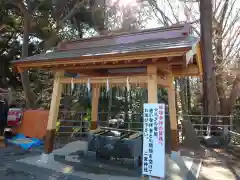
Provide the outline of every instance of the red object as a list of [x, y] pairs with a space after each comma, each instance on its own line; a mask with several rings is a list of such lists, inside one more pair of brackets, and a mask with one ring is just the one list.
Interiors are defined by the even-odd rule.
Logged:
[[20, 108], [10, 108], [8, 112], [8, 116], [7, 123], [8, 126], [13, 127], [19, 125], [21, 122], [23, 114], [23, 110]]

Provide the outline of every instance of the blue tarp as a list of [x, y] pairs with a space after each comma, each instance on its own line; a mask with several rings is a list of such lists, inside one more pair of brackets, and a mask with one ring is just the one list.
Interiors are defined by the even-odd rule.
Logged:
[[35, 138], [29, 138], [25, 136], [22, 134], [17, 134], [16, 136], [12, 138], [7, 140], [9, 144], [10, 143], [21, 147], [24, 149], [30, 149], [28, 148], [39, 146], [43, 144], [44, 143], [40, 140]]

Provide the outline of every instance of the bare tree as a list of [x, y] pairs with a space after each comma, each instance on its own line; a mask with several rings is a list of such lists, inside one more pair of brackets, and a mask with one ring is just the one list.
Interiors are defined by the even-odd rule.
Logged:
[[[240, 77], [231, 75], [228, 68], [229, 63], [239, 60], [238, 53], [240, 49], [240, 28], [238, 25], [240, 22], [240, 14], [239, 16], [240, 9], [236, 8], [236, 0], [230, 0], [220, 1], [216, 0], [215, 4], [213, 20], [213, 36], [214, 34], [213, 40], [214, 58], [216, 63], [216, 67], [217, 89], [219, 98], [220, 106], [220, 113], [224, 115], [230, 115], [234, 104], [235, 104], [237, 98], [240, 94]], [[224, 125], [229, 123], [228, 119], [224, 119]]]
[[[240, 96], [240, 77], [232, 75], [229, 70], [228, 64], [240, 60], [238, 55], [240, 48], [240, 30], [239, 26], [240, 20], [240, 16], [239, 9], [236, 3], [236, 0], [213, 0], [212, 5], [213, 13], [211, 17], [208, 13], [208, 20], [212, 18], [212, 42], [213, 56], [214, 62], [205, 62], [210, 64], [203, 69], [207, 68], [210, 73], [215, 71], [216, 79], [217, 99], [219, 103], [219, 107], [215, 103], [210, 105], [211, 106], [215, 106], [213, 110], [214, 112], [209, 112], [214, 115], [217, 110], [221, 114], [230, 115], [232, 110], [233, 105], [235, 104], [236, 98]], [[196, 35], [200, 35], [200, 14], [199, 7], [200, 3], [195, 1], [166, 0], [164, 5], [168, 5], [167, 10], [168, 11], [164, 11], [161, 4], [155, 4], [156, 8], [159, 12], [155, 14], [160, 19], [166, 19], [168, 25], [178, 23], [191, 23], [194, 28], [194, 32]], [[214, 77], [208, 80], [209, 81], [214, 84]], [[200, 1], [203, 5], [210, 2], [206, 1]], [[224, 124], [228, 123], [228, 119], [224, 119]], [[215, 94], [210, 96], [214, 99], [216, 98]], [[205, 109], [205, 113], [208, 109], [212, 111], [210, 107]], [[209, 97], [203, 96], [206, 100]], [[205, 103], [209, 105], [209, 101]], [[161, 23], [165, 25], [166, 23]], [[210, 37], [210, 34], [207, 35]], [[155, 0], [148, 0], [153, 1]]]

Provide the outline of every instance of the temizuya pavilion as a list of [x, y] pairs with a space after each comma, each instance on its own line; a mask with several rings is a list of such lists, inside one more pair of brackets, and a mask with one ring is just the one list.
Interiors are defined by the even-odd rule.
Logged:
[[[130, 33], [125, 33], [108, 36], [103, 36], [73, 41], [66, 41], [59, 44], [54, 52], [36, 55], [18, 60], [13, 62], [15, 69], [16, 67], [19, 73], [30, 69], [40, 69], [54, 72], [55, 74], [51, 104], [47, 128], [45, 143], [45, 153], [50, 154], [53, 150], [53, 142], [55, 131], [57, 118], [59, 110], [60, 99], [62, 88], [62, 84], [81, 83], [91, 83], [93, 93], [92, 102], [92, 129], [96, 128], [98, 116], [98, 102], [100, 85], [106, 86], [106, 80], [112, 85], [119, 84], [126, 85], [126, 78], [130, 84], [140, 84], [148, 87], [148, 103], [158, 103], [157, 94], [158, 87], [163, 87], [168, 89], [168, 101], [171, 129], [171, 147], [173, 151], [177, 151], [179, 143], [178, 141], [177, 124], [175, 97], [175, 92], [173, 82], [174, 77], [191, 76], [202, 76], [202, 62], [200, 50], [200, 44], [199, 39], [191, 36], [191, 26], [187, 24], [185, 25], [175, 26], [167, 28], [153, 29]], [[82, 75], [78, 78], [64, 77], [65, 72], [70, 73], [78, 73]]]

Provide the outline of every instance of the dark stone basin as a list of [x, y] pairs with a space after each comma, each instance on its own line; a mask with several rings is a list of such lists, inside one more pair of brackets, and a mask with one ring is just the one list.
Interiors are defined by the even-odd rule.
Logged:
[[122, 159], [132, 159], [134, 160], [134, 164], [137, 165], [139, 161], [140, 159], [141, 161], [142, 147], [142, 142], [143, 140], [142, 133], [132, 131], [120, 130], [114, 130], [111, 128], [101, 128], [96, 130], [89, 133], [88, 140], [88, 150], [94, 152], [96, 152], [96, 158], [99, 159], [103, 159], [110, 160], [111, 158]]

